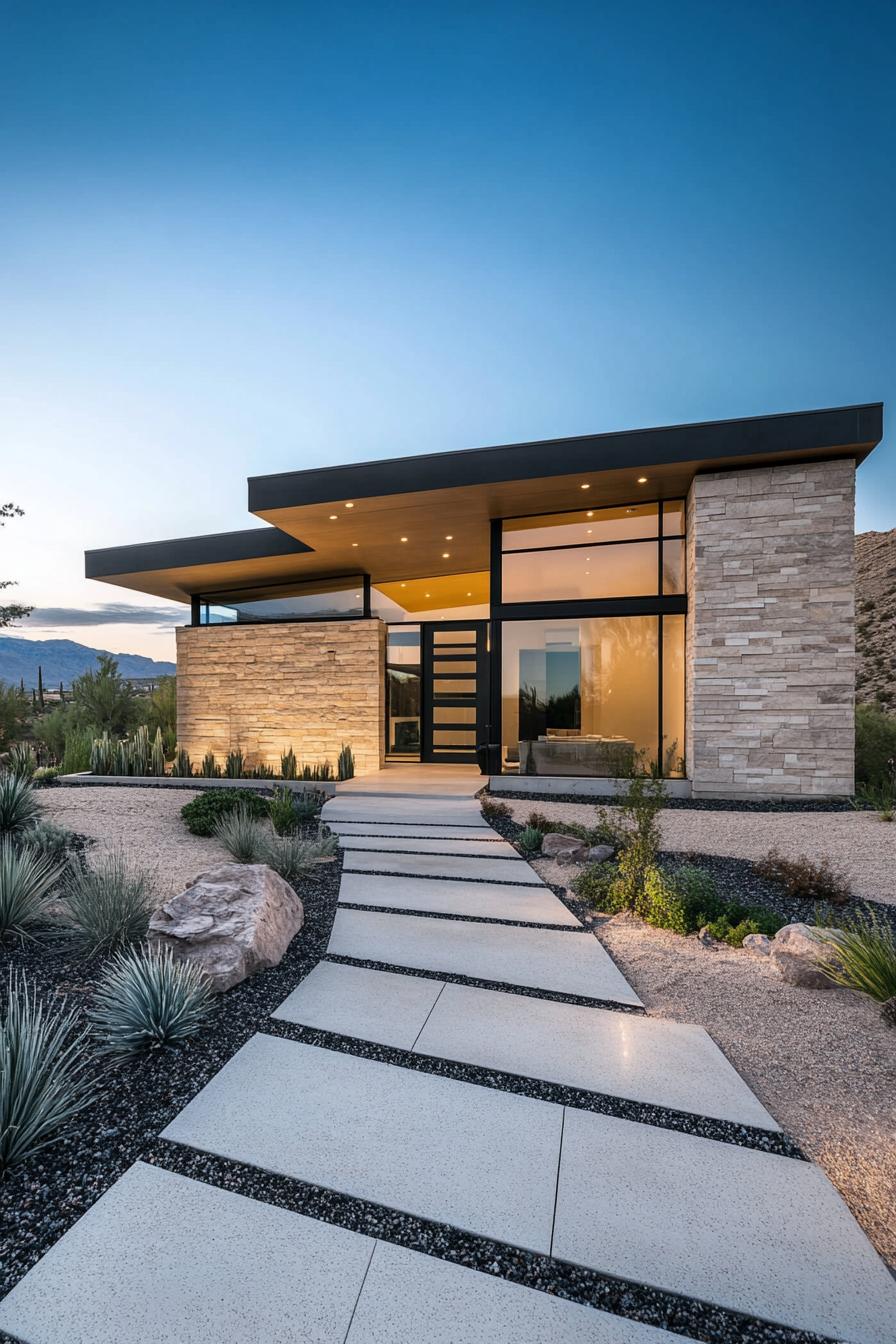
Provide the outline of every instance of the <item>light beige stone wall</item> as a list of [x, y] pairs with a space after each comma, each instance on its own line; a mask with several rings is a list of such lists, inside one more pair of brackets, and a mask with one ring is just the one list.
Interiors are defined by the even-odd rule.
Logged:
[[854, 785], [854, 461], [836, 461], [701, 475], [695, 478], [688, 498], [687, 744], [688, 770], [694, 794], [813, 796], [851, 793]]
[[328, 759], [334, 767], [343, 742], [352, 746], [358, 774], [372, 772], [383, 765], [385, 705], [384, 671], [385, 625], [376, 619], [259, 625], [191, 627], [177, 629], [178, 743], [187, 749], [195, 765], [210, 748], [221, 762], [229, 749], [240, 747], [252, 765], [269, 763], [279, 770], [280, 754], [291, 745], [299, 761], [311, 763]]

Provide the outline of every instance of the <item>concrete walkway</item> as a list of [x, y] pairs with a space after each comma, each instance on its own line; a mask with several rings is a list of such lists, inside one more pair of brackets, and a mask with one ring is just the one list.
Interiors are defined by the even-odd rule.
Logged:
[[[438, 785], [457, 791], [405, 797], [406, 772], [399, 768], [378, 794], [369, 785], [341, 791], [324, 809], [345, 848], [346, 868], [328, 955], [275, 1011], [270, 1031], [253, 1036], [163, 1132], [171, 1143], [310, 1189], [386, 1211], [375, 1226], [393, 1226], [396, 1215], [442, 1230], [429, 1254], [319, 1219], [154, 1166], [135, 1163], [0, 1304], [0, 1327], [27, 1344], [241, 1343], [246, 1340], [347, 1344], [669, 1344], [689, 1336], [687, 1299], [703, 1312], [700, 1338], [743, 1338], [735, 1317], [707, 1336], [706, 1304], [753, 1318], [750, 1338], [785, 1339], [787, 1327], [854, 1344], [892, 1344], [896, 1296], [893, 1280], [821, 1170], [789, 1153], [779, 1127], [702, 1028], [652, 1018], [600, 943], [483, 819], [466, 772]], [[676, 1295], [661, 1319], [675, 1319], [679, 1334], [507, 1281], [499, 1265], [527, 1253], [559, 1268], [629, 1283], [632, 1302], [640, 1290]], [[464, 1235], [494, 1246], [489, 1273], [460, 1266], [445, 1248]]]

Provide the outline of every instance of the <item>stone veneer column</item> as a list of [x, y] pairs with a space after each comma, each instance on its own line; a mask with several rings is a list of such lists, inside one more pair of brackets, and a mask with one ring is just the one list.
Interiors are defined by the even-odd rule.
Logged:
[[206, 750], [213, 750], [221, 764], [229, 749], [240, 747], [252, 765], [267, 763], [279, 770], [281, 752], [292, 746], [300, 763], [329, 760], [334, 768], [342, 743], [352, 746], [358, 774], [376, 770], [383, 765], [385, 733], [385, 625], [377, 619], [273, 624], [184, 627], [177, 630], [177, 687], [178, 739], [197, 767]]
[[688, 497], [687, 760], [694, 795], [823, 795], [852, 793], [854, 785], [854, 461], [848, 459], [696, 476]]

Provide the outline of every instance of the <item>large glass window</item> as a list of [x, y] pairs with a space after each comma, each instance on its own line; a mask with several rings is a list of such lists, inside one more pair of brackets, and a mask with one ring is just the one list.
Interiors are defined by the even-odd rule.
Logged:
[[[616, 776], [656, 763], [660, 747], [660, 616], [623, 616], [617, 617], [504, 622], [502, 628], [502, 749], [504, 769], [522, 774]], [[663, 706], [676, 744], [668, 759], [676, 765], [683, 752], [683, 618], [671, 618], [682, 622], [673, 632], [671, 653], [663, 658]]]
[[636, 505], [504, 520], [502, 527], [502, 602], [508, 603], [568, 601], [678, 594], [685, 592], [683, 522], [682, 501], [666, 501], [661, 508], [656, 502]]
[[477, 571], [464, 573], [377, 583], [371, 587], [371, 612], [387, 622], [408, 622], [475, 619], [487, 619], [490, 613], [489, 600], [489, 571]]
[[200, 624], [248, 623], [284, 620], [320, 619], [362, 616], [364, 608], [364, 579], [358, 575], [285, 586], [274, 586], [200, 595]]
[[387, 754], [394, 757], [419, 759], [421, 747], [421, 637], [419, 625], [390, 626], [387, 630], [386, 655], [386, 684]]

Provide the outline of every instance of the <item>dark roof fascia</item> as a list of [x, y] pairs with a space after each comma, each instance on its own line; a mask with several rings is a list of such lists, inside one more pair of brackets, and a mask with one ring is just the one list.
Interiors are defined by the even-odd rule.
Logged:
[[309, 552], [313, 548], [275, 527], [267, 526], [236, 531], [91, 550], [85, 552], [85, 577], [97, 579], [118, 575], [183, 568]]
[[249, 511], [255, 513], [349, 499], [389, 495], [631, 467], [669, 465], [681, 462], [711, 462], [760, 455], [785, 460], [814, 453], [824, 456], [836, 449], [861, 461], [881, 439], [883, 431], [883, 403], [872, 404], [546, 440], [251, 477], [248, 481]]

